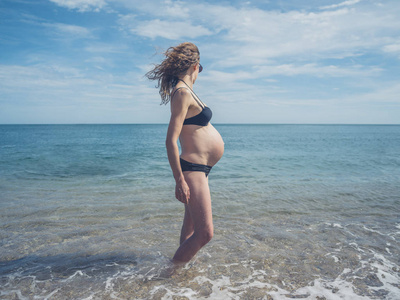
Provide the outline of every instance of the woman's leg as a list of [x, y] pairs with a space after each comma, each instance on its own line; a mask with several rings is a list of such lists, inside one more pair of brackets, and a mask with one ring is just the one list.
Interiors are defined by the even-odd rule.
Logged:
[[[210, 193], [208, 183], [208, 179], [203, 172], [184, 172], [185, 179], [189, 186], [190, 190], [190, 198], [188, 203], [186, 206], [189, 214], [188, 218], [185, 217], [188, 225], [192, 222], [193, 224], [193, 234], [182, 243], [176, 252], [173, 259], [176, 262], [189, 262], [200, 249], [202, 247], [210, 241], [213, 235], [213, 229], [212, 214]], [[188, 231], [188, 227], [185, 230], [185, 237]], [[185, 238], [181, 236], [182, 240]]]
[[180, 245], [186, 241], [189, 237], [191, 237], [194, 231], [194, 225], [190, 215], [190, 213], [188, 205], [185, 204], [185, 211], [183, 223], [181, 231], [180, 241]]

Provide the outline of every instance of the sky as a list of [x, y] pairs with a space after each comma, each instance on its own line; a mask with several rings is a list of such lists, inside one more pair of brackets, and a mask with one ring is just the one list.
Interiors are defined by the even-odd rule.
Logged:
[[106, 0], [0, 0], [0, 124], [169, 123], [170, 107], [162, 104], [155, 82], [149, 80], [143, 75], [163, 59], [163, 51], [182, 42], [194, 42], [199, 48], [203, 69], [194, 86], [195, 93], [213, 110], [212, 123], [378, 124], [400, 124], [400, 0], [312, 0], [242, 1]]

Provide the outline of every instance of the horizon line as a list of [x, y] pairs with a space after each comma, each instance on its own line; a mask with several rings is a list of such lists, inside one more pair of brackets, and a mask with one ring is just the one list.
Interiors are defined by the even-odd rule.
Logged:
[[[384, 125], [393, 126], [400, 125], [400, 123], [227, 123], [221, 122], [223, 123], [213, 123], [213, 125], [379, 125], [386, 126]], [[25, 125], [168, 125], [168, 123], [0, 123], [0, 126]]]

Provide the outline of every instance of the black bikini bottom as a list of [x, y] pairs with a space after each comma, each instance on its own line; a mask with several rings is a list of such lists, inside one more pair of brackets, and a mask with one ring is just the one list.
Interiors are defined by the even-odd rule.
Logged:
[[198, 164], [189, 162], [180, 158], [180, 162], [182, 170], [183, 171], [195, 171], [204, 172], [206, 176], [207, 177], [212, 167], [207, 165]]

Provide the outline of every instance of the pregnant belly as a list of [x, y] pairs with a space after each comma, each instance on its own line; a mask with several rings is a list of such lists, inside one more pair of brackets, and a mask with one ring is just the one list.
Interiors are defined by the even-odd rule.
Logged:
[[188, 161], [196, 163], [204, 164], [212, 166], [218, 162], [222, 156], [224, 152], [224, 143], [222, 138], [218, 131], [210, 124], [208, 126], [200, 128], [191, 132], [182, 132], [181, 137], [182, 155], [181, 153], [182, 158]]
[[224, 152], [224, 143], [222, 138], [218, 131], [213, 127], [211, 128], [214, 130], [210, 130], [210, 132], [207, 145], [208, 151], [208, 164], [210, 165], [214, 165], [219, 161], [222, 156]]

